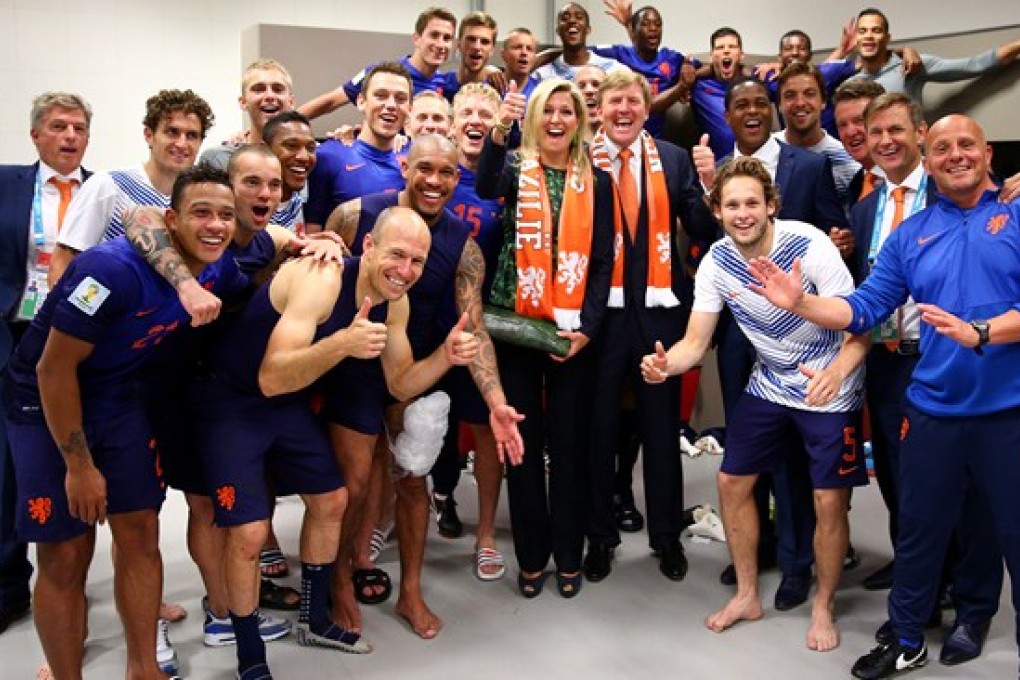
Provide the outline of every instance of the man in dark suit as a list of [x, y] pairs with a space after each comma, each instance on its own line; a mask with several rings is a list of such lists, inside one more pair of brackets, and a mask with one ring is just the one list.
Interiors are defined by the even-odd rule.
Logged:
[[[0, 391], [11, 351], [45, 297], [46, 268], [67, 203], [90, 173], [79, 167], [89, 140], [91, 108], [80, 95], [48, 91], [35, 99], [31, 115], [31, 137], [38, 151], [39, 160], [30, 165], [0, 165], [0, 313], [4, 317], [0, 327]], [[18, 541], [14, 533], [15, 483], [8, 445], [5, 418], [0, 409], [0, 633], [28, 611], [30, 602], [29, 580], [32, 573], [25, 543]]]
[[590, 146], [593, 162], [612, 174], [616, 190], [615, 217], [616, 260], [607, 315], [597, 346], [599, 367], [592, 422], [589, 513], [589, 548], [583, 567], [590, 581], [601, 581], [610, 572], [612, 551], [621, 541], [613, 513], [614, 470], [620, 420], [620, 396], [629, 381], [636, 399], [638, 434], [642, 445], [649, 545], [660, 555], [660, 569], [666, 577], [677, 582], [685, 576], [687, 565], [680, 543], [683, 492], [679, 432], [680, 381], [676, 377], [660, 385], [648, 385], [639, 377], [640, 358], [653, 350], [656, 338], [672, 344], [683, 336], [688, 309], [681, 309], [685, 279], [683, 259], [677, 251], [677, 230], [681, 224], [691, 237], [712, 241], [718, 228], [705, 204], [687, 153], [671, 144], [653, 138], [642, 130], [650, 111], [651, 91], [643, 77], [630, 71], [610, 73], [599, 87], [603, 127]]
[[[836, 192], [829, 159], [817, 154], [779, 141], [771, 135], [773, 120], [772, 106], [766, 86], [754, 76], [745, 76], [733, 81], [725, 96], [726, 119], [733, 131], [735, 142], [733, 156], [754, 156], [763, 162], [774, 178], [780, 194], [778, 218], [810, 223], [830, 235], [845, 258], [853, 250], [847, 239], [848, 224]], [[801, 464], [788, 464], [777, 470], [770, 481], [766, 474], [760, 477], [755, 490], [760, 525], [759, 569], [778, 562], [784, 574], [775, 598], [776, 609], [788, 610], [805, 602], [810, 589], [813, 554], [814, 514], [806, 457], [800, 457]], [[739, 396], [745, 389], [755, 361], [755, 350], [727, 311], [720, 318], [715, 338], [725, 415], [729, 419]], [[716, 162], [704, 134], [693, 152], [696, 168], [706, 191], [714, 185]], [[768, 503], [770, 482], [776, 501], [776, 517], [779, 536], [769, 521]], [[722, 583], [734, 585], [737, 577], [730, 564], [721, 576]]]

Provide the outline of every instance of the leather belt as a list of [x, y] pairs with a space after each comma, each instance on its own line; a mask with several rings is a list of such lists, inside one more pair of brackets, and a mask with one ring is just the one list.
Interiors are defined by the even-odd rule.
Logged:
[[902, 356], [918, 356], [921, 354], [920, 349], [920, 344], [919, 339], [902, 339], [900, 342], [896, 353]]

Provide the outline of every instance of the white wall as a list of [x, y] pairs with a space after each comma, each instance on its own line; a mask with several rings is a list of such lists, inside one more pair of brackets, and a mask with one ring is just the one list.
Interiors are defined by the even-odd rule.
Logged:
[[[244, 126], [237, 104], [241, 30], [259, 22], [409, 33], [413, 19], [431, 0], [302, 0], [294, 3], [275, 0], [91, 0], [85, 4], [68, 0], [0, 0], [0, 89], [6, 106], [0, 109], [0, 163], [25, 162], [35, 156], [27, 133], [31, 97], [48, 89], [80, 91], [95, 108], [92, 141], [85, 161], [90, 167], [104, 168], [136, 163], [145, 156], [140, 123], [146, 98], [163, 87], [190, 87], [210, 101], [218, 121], [208, 139], [219, 140]], [[800, 0], [733, 0], [727, 3], [690, 3], [677, 0], [657, 0], [666, 22], [666, 42], [684, 51], [705, 52], [708, 34], [720, 25], [732, 25], [743, 33], [748, 52], [772, 54], [779, 35], [795, 25], [810, 33], [819, 47], [831, 46], [837, 38], [840, 22], [863, 6], [864, 2], [804, 2]], [[929, 0], [898, 0], [886, 3], [895, 38], [907, 38], [1018, 23], [1017, 0], [973, 0], [935, 5]], [[485, 0], [485, 5], [504, 29], [527, 24], [543, 39], [555, 39], [546, 34], [549, 5], [559, 7], [561, 0]], [[624, 30], [602, 14], [602, 0], [582, 0], [593, 16], [593, 41], [624, 41]], [[460, 16], [470, 8], [470, 0], [438, 0]], [[323, 54], [323, 68], [331, 69], [338, 58]]]
[[[145, 100], [161, 88], [191, 88], [209, 101], [218, 120], [207, 140], [218, 141], [244, 126], [238, 105], [241, 31], [257, 22], [409, 33], [419, 11], [432, 4], [445, 4], [459, 17], [470, 9], [470, 0], [305, 0], [286, 2], [263, 0], [90, 0], [86, 3], [69, 0], [0, 0], [0, 89], [5, 105], [0, 111], [0, 163], [27, 162], [36, 157], [28, 135], [31, 98], [45, 90], [70, 90], [82, 93], [94, 108], [92, 139], [84, 162], [91, 168], [109, 168], [140, 162], [146, 154], [141, 125]], [[503, 26], [529, 25], [545, 27], [545, 0], [487, 0], [487, 7]], [[336, 55], [323, 54], [323, 69], [335, 68]], [[338, 83], [354, 72], [337, 74]]]

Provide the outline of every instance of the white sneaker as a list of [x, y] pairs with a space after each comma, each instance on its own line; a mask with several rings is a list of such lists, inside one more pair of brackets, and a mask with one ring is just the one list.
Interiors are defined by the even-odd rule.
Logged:
[[[205, 620], [203, 626], [203, 644], [210, 647], [218, 647], [236, 644], [236, 638], [232, 621], [229, 616], [221, 618], [217, 617], [208, 609], [206, 601], [202, 600], [205, 611]], [[265, 643], [277, 640], [288, 635], [292, 629], [292, 624], [290, 620], [265, 614], [260, 611], [258, 620], [260, 637]]]
[[169, 622], [164, 619], [159, 619], [157, 623], [156, 654], [156, 659], [158, 667], [165, 673], [174, 677], [178, 672], [178, 661], [177, 656], [172, 646], [168, 633]]

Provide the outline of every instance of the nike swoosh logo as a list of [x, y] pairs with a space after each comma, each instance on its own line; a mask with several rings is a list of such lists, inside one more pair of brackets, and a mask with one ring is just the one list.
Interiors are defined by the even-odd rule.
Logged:
[[856, 465], [848, 468], [841, 467], [838, 468], [838, 472], [839, 476], [847, 476], [851, 474], [857, 470], [860, 467]]
[[914, 667], [917, 663], [918, 657], [920, 654], [920, 650], [912, 659], [908, 659], [904, 653], [902, 653], [897, 657], [895, 666], [897, 671], [905, 670]]
[[933, 239], [946, 232], [943, 231], [926, 237], [918, 237], [917, 242], [919, 246], [924, 246]]
[[365, 163], [359, 163], [357, 164], [345, 164], [345, 171], [350, 172], [355, 171], [365, 166]]
[[135, 313], [135, 317], [144, 317], [150, 315], [160, 308], [157, 306], [152, 308], [139, 311]]

